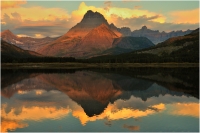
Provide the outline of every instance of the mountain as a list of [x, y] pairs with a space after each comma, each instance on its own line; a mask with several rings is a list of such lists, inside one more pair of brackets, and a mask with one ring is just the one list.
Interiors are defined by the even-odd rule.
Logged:
[[119, 62], [117, 63], [124, 62], [143, 62], [147, 63], [158, 62], [199, 62], [199, 29], [196, 29], [196, 30], [189, 34], [183, 36], [175, 37], [169, 39], [163, 42], [149, 48], [144, 49], [118, 55], [101, 56], [92, 58], [87, 61], [94, 62]]
[[[192, 30], [182, 31], [183, 30], [178, 31], [174, 31], [167, 33], [163, 31], [164, 32], [159, 32], [157, 29], [156, 31], [149, 29], [145, 26], [144, 25], [141, 29], [132, 31], [131, 34], [131, 36], [138, 37], [146, 37], [151, 40], [154, 44], [157, 44], [166, 40], [172, 37], [181, 36], [183, 36], [192, 32]], [[125, 33], [124, 35], [124, 30], [123, 28], [120, 32], [125, 36], [127, 35]]]
[[18, 37], [15, 35], [9, 30], [4, 30], [6, 31], [1, 32], [1, 39], [2, 39], [7, 42], [13, 44], [18, 44], [16, 43], [20, 44], [22, 43], [17, 41]]
[[102, 14], [90, 10], [88, 11], [87, 11], [80, 23], [77, 24], [73, 27], [65, 34], [61, 37], [54, 41], [43, 47], [39, 50], [39, 53], [50, 56], [69, 56], [79, 58], [87, 58], [100, 55], [111, 54], [117, 54], [127, 52], [144, 48], [147, 48], [154, 45], [146, 38], [146, 39], [138, 37], [128, 37], [130, 38], [125, 37], [123, 38], [121, 33], [118, 30], [118, 29], [113, 23], [109, 24]]
[[110, 29], [119, 37], [123, 36], [122, 35], [122, 34], [118, 29], [112, 22], [109, 26]]
[[4, 62], [2, 61], [9, 58], [17, 58], [15, 57], [19, 58], [30, 57], [34, 57], [43, 56], [35, 52], [27, 50], [24, 50], [13, 45], [8, 43], [3, 40], [1, 40], [1, 58], [2, 60], [0, 61]]
[[116, 55], [124, 53], [132, 52], [133, 51], [142, 49], [154, 46], [154, 45], [150, 40], [145, 37], [132, 37], [128, 36], [130, 37], [125, 37], [115, 38], [112, 45], [112, 48], [106, 50], [101, 53], [101, 55]]
[[[112, 47], [113, 42], [115, 38], [119, 38], [118, 37], [112, 30], [110, 30], [108, 26], [103, 23], [104, 24], [102, 24], [96, 28], [95, 28], [92, 30], [82, 39], [78, 48], [77, 47], [75, 52], [78, 52], [79, 56], [83, 56], [86, 54], [91, 55], [105, 50]], [[83, 54], [81, 55], [79, 54], [83, 51]], [[81, 52], [79, 52], [80, 50]]]
[[116, 38], [113, 43], [113, 44], [114, 47], [118, 47], [128, 49], [137, 50], [147, 48], [155, 45], [150, 41], [150, 40], [145, 37], [119, 37], [121, 38]]
[[118, 31], [124, 36], [131, 36], [132, 33], [130, 28], [128, 27], [121, 27], [123, 28], [118, 28]]
[[88, 56], [93, 54], [89, 52], [94, 52], [96, 51], [90, 51], [95, 49], [97, 50], [96, 52], [99, 52], [99, 50], [108, 49], [112, 44], [113, 37], [114, 38], [119, 37], [122, 35], [117, 30], [113, 29], [110, 28], [110, 26], [104, 16], [98, 12], [94, 12], [90, 10], [88, 11], [87, 11], [80, 23], [77, 24], [68, 31], [68, 32], [58, 39], [52, 42], [48, 45], [39, 50], [39, 53], [47, 55], [56, 56], [72, 56], [77, 57]]
[[53, 38], [47, 37], [43, 38], [39, 38], [23, 37], [19, 37], [14, 34], [9, 30], [4, 30], [6, 31], [1, 32], [1, 39], [7, 42], [16, 46], [25, 50], [28, 50], [37, 52], [38, 50], [39, 49], [46, 44], [49, 43], [54, 40], [58, 38]]
[[185, 54], [191, 54], [190, 56], [194, 55], [199, 50], [194, 48], [199, 47], [199, 29], [196, 29], [196, 30], [189, 34], [184, 36], [174, 37], [171, 38], [163, 42], [156, 45], [156, 46], [149, 49], [143, 50], [140, 52], [137, 53], [146, 53], [155, 54], [159, 56], [162, 56], [164, 54], [171, 55], [169, 54], [174, 54], [174, 57], [176, 54], [174, 53], [180, 54], [181, 50], [187, 50], [182, 53]]

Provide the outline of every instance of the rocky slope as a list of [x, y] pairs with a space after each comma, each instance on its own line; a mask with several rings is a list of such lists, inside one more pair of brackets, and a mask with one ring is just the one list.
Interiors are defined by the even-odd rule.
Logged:
[[[117, 54], [131, 51], [149, 47], [154, 45], [147, 39], [145, 39], [140, 37], [136, 37], [122, 38], [122, 34], [119, 32], [117, 27], [113, 24], [109, 25], [107, 21], [102, 14], [90, 10], [88, 11], [87, 11], [80, 23], [79, 23], [73, 27], [64, 35], [58, 39], [41, 48], [39, 51], [39, 53], [50, 56], [70, 56], [78, 58], [86, 58], [95, 56], [99, 55], [110, 54]], [[115, 39], [120, 38], [117, 40]]]
[[1, 41], [1, 56], [2, 60], [8, 58], [14, 58], [18, 57], [16, 58], [32, 57], [37, 57], [41, 56], [41, 55], [35, 52], [27, 50], [24, 50], [13, 45], [6, 42], [2, 40]]
[[115, 29], [111, 29], [110, 26], [107, 21], [102, 14], [90, 10], [88, 11], [87, 11], [80, 23], [77, 24], [68, 31], [68, 32], [58, 39], [50, 43], [39, 50], [39, 53], [47, 55], [58, 56], [72, 56], [77, 57], [88, 56], [93, 54], [89, 52], [95, 52], [90, 50], [92, 50], [97, 49], [98, 51], [101, 50], [109, 48], [111, 45], [113, 38], [119, 37], [122, 35]]
[[118, 28], [118, 31], [124, 36], [131, 36], [132, 33], [130, 28], [128, 27], [121, 27], [123, 28]]
[[156, 31], [149, 29], [145, 26], [144, 25], [141, 29], [132, 31], [131, 34], [131, 36], [138, 37], [146, 37], [151, 40], [154, 44], [157, 44], [166, 40], [173, 37], [179, 36], [183, 36], [192, 32], [192, 30], [182, 31], [183, 30], [178, 31], [174, 31], [167, 33], [163, 31], [164, 32], [159, 32], [157, 29]]
[[132, 37], [128, 36], [130, 37], [125, 37], [115, 38], [113, 42], [112, 47], [104, 51], [100, 54], [98, 55], [119, 55], [117, 54], [127, 53], [133, 51], [142, 49], [154, 46], [154, 45], [150, 40], [145, 37]]
[[19, 37], [14, 34], [9, 30], [4, 30], [6, 31], [1, 32], [1, 39], [7, 42], [16, 46], [25, 50], [28, 50], [37, 52], [39, 48], [40, 49], [43, 46], [47, 44], [56, 39], [58, 38], [53, 38], [47, 37], [43, 38], [39, 38], [23, 37]]
[[198, 29], [193, 32], [189, 34], [184, 36], [174, 37], [167, 40], [154, 46], [147, 48], [130, 52], [131, 53], [127, 53], [116, 55], [107, 55], [96, 57], [90, 58], [89, 61], [92, 62], [115, 62], [120, 63], [124, 62], [143, 63], [151, 63], [155, 62], [159, 63], [174, 62], [183, 62], [198, 63], [199, 61], [199, 29]]
[[[144, 50], [140, 52], [137, 53], [146, 53], [155, 54], [160, 56], [164, 54], [172, 54], [177, 51], [180, 50], [178, 51], [185, 49], [185, 48], [188, 50], [184, 52], [190, 52], [192, 49], [191, 50], [190, 46], [195, 47], [197, 46], [198, 48], [199, 38], [199, 29], [194, 30], [192, 33], [191, 33], [187, 35], [183, 36], [175, 37], [169, 39], [163, 42], [156, 45], [156, 46], [146, 50]], [[198, 52], [196, 48], [196, 50], [194, 49], [196, 51]], [[196, 53], [192, 53], [190, 54], [194, 54]]]

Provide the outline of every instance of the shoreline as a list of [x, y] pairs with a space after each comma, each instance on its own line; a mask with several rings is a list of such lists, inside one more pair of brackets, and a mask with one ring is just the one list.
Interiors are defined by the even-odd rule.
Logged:
[[42, 69], [46, 68], [47, 69], [71, 69], [88, 68], [136, 68], [140, 67], [144, 68], [147, 67], [162, 68], [166, 68], [185, 67], [199, 67], [199, 63], [74, 63], [69, 62], [65, 63], [1, 63], [1, 69]]

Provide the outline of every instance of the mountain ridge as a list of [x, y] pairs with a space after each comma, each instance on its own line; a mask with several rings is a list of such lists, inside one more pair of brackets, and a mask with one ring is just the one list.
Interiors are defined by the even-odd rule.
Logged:
[[125, 53], [117, 55], [102, 56], [94, 57], [87, 60], [90, 62], [112, 62], [119, 63], [123, 62], [136, 63], [147, 63], [160, 62], [158, 63], [165, 62], [187, 62], [191, 63], [192, 62], [194, 63], [199, 62], [199, 28], [193, 32], [184, 36], [177, 37], [171, 38], [163, 42], [151, 47], [142, 49], [140, 50], [133, 51], [129, 53]]
[[1, 41], [1, 52], [2, 62], [4, 59], [13, 58], [20, 58], [35, 57], [41, 57], [43, 56], [33, 51], [25, 50], [22, 49], [14, 45], [10, 44], [9, 45], [6, 41], [2, 40]]
[[58, 38], [53, 38], [47, 37], [39, 39], [27, 37], [19, 37], [15, 35], [9, 30], [2, 32], [1, 37], [4, 40], [23, 49], [28, 50], [34, 51], [45, 56], [65, 57], [67, 56], [79, 58], [88, 58], [96, 56], [107, 55], [115, 55], [123, 53], [131, 52], [136, 50], [145, 49], [154, 46], [150, 40], [151, 40], [155, 43], [156, 42], [162, 41], [172, 36], [183, 35], [186, 33], [191, 31], [189, 30], [185, 32], [181, 31], [167, 33], [165, 32], [154, 31], [147, 28], [147, 26], [143, 26], [140, 30], [136, 30], [132, 32], [128, 27], [117, 28], [113, 23], [109, 24], [105, 18], [101, 13], [97, 12], [93, 12], [92, 10], [88, 10], [84, 15], [81, 21], [74, 26], [66, 33], [62, 36]]
[[158, 30], [152, 30], [150, 29], [146, 26], [145, 25], [140, 28], [142, 29], [136, 29], [132, 31], [131, 30], [129, 27], [120, 27], [122, 28], [117, 27], [112, 23], [111, 22], [110, 26], [121, 33], [123, 37], [130, 37], [128, 36], [137, 37], [146, 37], [150, 40], [155, 44], [157, 44], [166, 40], [172, 37], [181, 36], [183, 36], [192, 32], [194, 30], [187, 29], [189, 30], [184, 31], [180, 30], [167, 32], [163, 31], [161, 32]]
[[[85, 58], [92, 57], [97, 55], [101, 55], [104, 51], [109, 49], [113, 47], [113, 43], [115, 38], [119, 38], [123, 35], [117, 30], [117, 28], [113, 23], [109, 24], [102, 14], [90, 10], [85, 13], [85, 14], [80, 22], [73, 27], [65, 34], [61, 37], [45, 46], [41, 48], [38, 52], [42, 54], [45, 54], [49, 56], [70, 56], [80, 58]], [[143, 41], [142, 39], [135, 45], [140, 45], [140, 42], [143, 46]], [[120, 48], [125, 49], [127, 49], [127, 45], [126, 47], [124, 43]], [[135, 49], [131, 49], [129, 50], [121, 50], [121, 52], [124, 52], [132, 50], [137, 50]], [[150, 45], [145, 45], [145, 49], [147, 47]], [[116, 54], [117, 53], [119, 52], [115, 52], [115, 49], [113, 49]]]
[[4, 30], [6, 31], [1, 32], [1, 40], [3, 40], [9, 43], [25, 50], [29, 50], [32, 51], [37, 52], [37, 48], [38, 49], [52, 41], [56, 39], [57, 39], [57, 37], [53, 38], [49, 37], [39, 38], [25, 37], [21, 37], [17, 36], [14, 34], [9, 30]]

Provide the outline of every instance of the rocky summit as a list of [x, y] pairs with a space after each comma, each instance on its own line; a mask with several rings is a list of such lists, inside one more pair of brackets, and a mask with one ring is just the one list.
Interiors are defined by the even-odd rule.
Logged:
[[[141, 29], [132, 31], [131, 34], [131, 36], [136, 37], [146, 37], [151, 40], [154, 44], [157, 44], [166, 40], [172, 37], [181, 36], [191, 33], [192, 30], [182, 31], [183, 30], [179, 31], [173, 31], [168, 33], [163, 31], [164, 32], [160, 32], [157, 30], [152, 30], [147, 28], [147, 26], [143, 26]], [[125, 33], [124, 35], [124, 30], [121, 30], [122, 33], [125, 37], [126, 35]]]
[[[38, 52], [45, 55], [52, 56], [70, 56], [78, 58], [86, 58], [93, 57], [93, 56], [105, 54], [104, 50], [112, 49], [112, 47], [114, 47], [118, 46], [116, 43], [113, 45], [114, 40], [118, 38], [122, 37], [122, 34], [119, 32], [117, 27], [113, 24], [109, 24], [102, 14], [90, 10], [85, 13], [85, 14], [80, 22], [81, 23], [78, 23], [73, 27], [65, 34], [61, 37], [45, 46], [41, 48]], [[140, 40], [139, 42], [137, 38], [134, 44], [135, 45], [137, 45], [137, 48], [140, 48], [139, 44], [143, 45], [145, 39], [138, 39]], [[126, 46], [126, 44], [121, 45], [120, 43], [120, 48], [125, 49], [129, 48], [131, 46]], [[132, 45], [130, 43], [132, 40], [134, 43], [135, 38], [131, 38], [131, 41], [130, 40], [128, 45]], [[133, 48], [129, 50], [125, 50], [125, 51], [136, 50], [132, 47]], [[144, 45], [145, 48], [150, 46], [152, 45]], [[143, 48], [143, 46], [140, 47]]]

